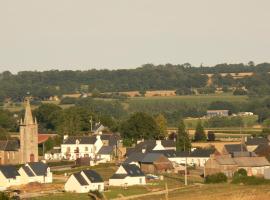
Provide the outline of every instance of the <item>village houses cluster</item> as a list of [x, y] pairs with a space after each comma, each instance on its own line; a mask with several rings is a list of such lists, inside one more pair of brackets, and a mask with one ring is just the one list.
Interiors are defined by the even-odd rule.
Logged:
[[[39, 160], [38, 153], [38, 146], [44, 138], [38, 134], [38, 122], [32, 115], [29, 100], [26, 103], [25, 116], [20, 122], [20, 134], [19, 138], [12, 140], [0, 141], [0, 189], [4, 190], [12, 186], [26, 184], [31, 182], [48, 183], [52, 183], [53, 177], [49, 163], [55, 161], [74, 161], [77, 166], [94, 166], [103, 163], [117, 163], [118, 167], [107, 183], [103, 180], [102, 175], [91, 169], [84, 170], [70, 174], [63, 188], [69, 192], [85, 193], [93, 190], [104, 191], [106, 185], [111, 186], [118, 186], [125, 187], [135, 185], [143, 185], [147, 184], [147, 179], [151, 176], [167, 173], [184, 173], [187, 165], [202, 168], [205, 176], [220, 172], [230, 177], [239, 169], [243, 168], [247, 171], [249, 176], [262, 176], [266, 178], [270, 178], [270, 162], [265, 158], [269, 153], [270, 148], [268, 139], [262, 138], [247, 138], [240, 143], [230, 144], [225, 144], [222, 148], [218, 149], [213, 146], [206, 148], [193, 147], [191, 151], [186, 151], [180, 152], [176, 151], [176, 140], [142, 140], [132, 147], [126, 148], [122, 145], [122, 141], [120, 135], [116, 133], [106, 132], [104, 126], [98, 123], [92, 134], [88, 136], [64, 136], [61, 146], [53, 148], [50, 152], [46, 152], [42, 161]], [[19, 169], [14, 166], [20, 164]]]

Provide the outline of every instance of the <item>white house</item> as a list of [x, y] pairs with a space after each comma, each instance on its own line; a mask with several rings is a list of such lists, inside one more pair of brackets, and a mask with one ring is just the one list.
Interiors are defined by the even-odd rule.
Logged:
[[50, 171], [50, 167], [46, 164], [42, 162], [30, 162], [32, 163], [28, 163], [21, 167], [18, 171], [20, 175], [21, 181], [21, 183], [25, 184], [28, 183], [32, 182], [47, 183], [52, 183], [52, 172]]
[[70, 192], [83, 193], [87, 193], [90, 191], [98, 191], [103, 192], [104, 190], [104, 182], [100, 175], [96, 172], [92, 170], [83, 170], [83, 171], [72, 174], [68, 179], [64, 187], [65, 191]]
[[11, 186], [20, 185], [21, 183], [20, 175], [15, 167], [10, 165], [6, 165], [4, 166], [0, 166], [0, 190], [4, 190]]
[[138, 166], [133, 164], [122, 164], [115, 173], [109, 180], [109, 185], [112, 186], [124, 186], [141, 185], [145, 185], [146, 183], [144, 174]]
[[24, 165], [18, 170], [13, 166], [10, 165], [0, 166], [0, 189], [4, 190], [9, 187], [18, 185], [27, 184], [31, 182], [48, 183], [52, 183], [52, 173], [50, 172], [50, 168], [45, 163], [39, 162], [32, 162]]
[[80, 136], [72, 137], [66, 136], [65, 135], [63, 144], [61, 146], [61, 153], [63, 158], [71, 160], [75, 160], [78, 158], [84, 157], [88, 157], [95, 158], [96, 154], [100, 149], [103, 145], [103, 143], [100, 137], [100, 135], [95, 135], [97, 136]]

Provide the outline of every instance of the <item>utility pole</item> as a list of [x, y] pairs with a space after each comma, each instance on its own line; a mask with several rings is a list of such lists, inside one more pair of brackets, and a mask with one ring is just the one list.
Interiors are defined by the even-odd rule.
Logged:
[[[185, 186], [187, 186], [188, 185], [187, 180], [187, 156], [186, 154], [185, 161]], [[185, 146], [185, 139], [184, 141], [184, 153], [186, 149]]]
[[90, 117], [90, 121], [89, 121], [91, 126], [90, 127], [91, 133], [93, 128], [93, 127], [92, 123], [93, 125], [92, 114]]

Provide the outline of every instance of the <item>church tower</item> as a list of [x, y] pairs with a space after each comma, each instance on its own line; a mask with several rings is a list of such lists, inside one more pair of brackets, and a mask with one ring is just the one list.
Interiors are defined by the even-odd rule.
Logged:
[[20, 163], [35, 162], [39, 161], [38, 160], [38, 126], [36, 118], [35, 121], [33, 118], [31, 109], [30, 104], [30, 100], [28, 97], [25, 101], [26, 106], [25, 107], [25, 114], [24, 119], [21, 119], [20, 126]]

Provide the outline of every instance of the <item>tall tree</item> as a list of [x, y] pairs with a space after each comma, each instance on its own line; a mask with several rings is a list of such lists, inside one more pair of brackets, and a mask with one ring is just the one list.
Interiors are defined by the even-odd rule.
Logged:
[[159, 136], [157, 136], [161, 139], [164, 139], [167, 135], [167, 121], [165, 117], [161, 114], [159, 114], [155, 119], [155, 121], [157, 125], [159, 133]]
[[183, 120], [180, 120], [179, 126], [178, 127], [178, 131], [176, 145], [176, 150], [179, 151], [189, 151], [191, 148], [191, 140], [190, 142], [189, 136], [186, 130], [185, 125]]
[[201, 120], [199, 120], [196, 127], [194, 139], [196, 141], [206, 141], [206, 137], [203, 125], [202, 126]]
[[139, 139], [154, 139], [158, 137], [159, 133], [157, 125], [153, 117], [145, 113], [140, 112], [134, 114], [127, 120], [122, 123], [121, 127], [121, 131], [122, 137], [126, 140], [132, 140], [130, 141], [135, 142]]

